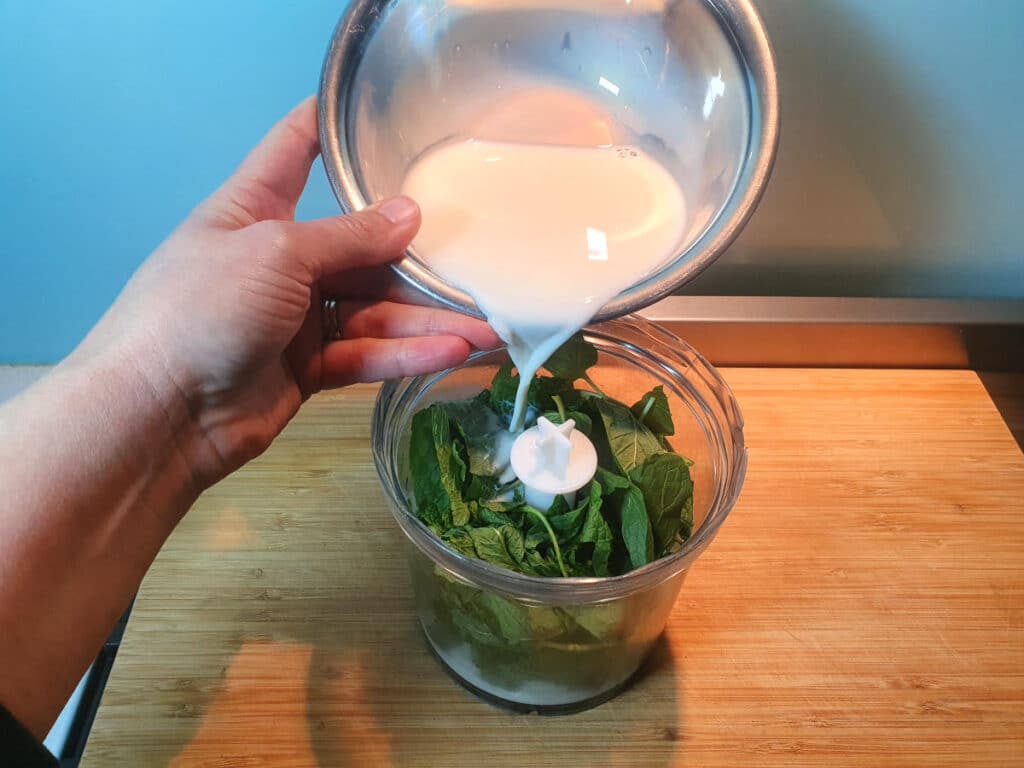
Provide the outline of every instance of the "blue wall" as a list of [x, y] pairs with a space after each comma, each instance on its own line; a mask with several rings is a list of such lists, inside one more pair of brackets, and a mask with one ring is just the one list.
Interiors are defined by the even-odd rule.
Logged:
[[[51, 0], [0, 0], [0, 310], [0, 362], [53, 362], [69, 352], [106, 308], [143, 258], [172, 230], [196, 203], [212, 191], [279, 117], [316, 89], [321, 61], [333, 28], [345, 5], [344, 0], [301, 0], [292, 4], [270, 0]], [[316, 165], [298, 214], [309, 218], [338, 212], [321, 167]]]
[[[276, 119], [315, 88], [323, 51], [345, 1], [219, 0], [0, 0], [0, 362], [53, 362], [69, 351], [112, 300], [131, 272], [196, 203], [220, 182]], [[760, 0], [777, 51], [783, 91], [783, 137], [773, 182], [754, 220], [734, 247], [689, 289], [696, 292], [843, 295], [1024, 296], [1024, 195], [1024, 109], [1020, 80], [1024, 67], [1024, 2], [1008, 0]], [[298, 211], [306, 219], [338, 210], [318, 166]]]

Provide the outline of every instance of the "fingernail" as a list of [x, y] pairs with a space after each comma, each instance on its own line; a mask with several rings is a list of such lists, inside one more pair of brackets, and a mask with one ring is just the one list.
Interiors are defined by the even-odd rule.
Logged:
[[416, 216], [419, 210], [418, 205], [410, 198], [403, 196], [398, 196], [377, 203], [371, 206], [371, 210], [378, 212], [394, 224], [401, 224], [410, 220]]

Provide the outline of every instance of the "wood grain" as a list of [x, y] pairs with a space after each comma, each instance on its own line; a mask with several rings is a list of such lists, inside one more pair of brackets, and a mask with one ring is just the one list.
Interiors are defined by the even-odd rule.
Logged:
[[559, 719], [511, 715], [479, 702], [449, 680], [427, 651], [416, 627], [400, 537], [377, 485], [369, 450], [369, 411], [376, 389], [364, 386], [313, 399], [267, 454], [206, 494], [168, 542], [141, 589], [82, 763], [97, 766], [787, 766], [1024, 766], [1024, 458], [976, 376], [967, 371], [726, 370], [744, 411], [750, 459], [744, 494], [714, 543], [691, 571], [665, 636], [642, 680], [618, 698], [592, 711]]

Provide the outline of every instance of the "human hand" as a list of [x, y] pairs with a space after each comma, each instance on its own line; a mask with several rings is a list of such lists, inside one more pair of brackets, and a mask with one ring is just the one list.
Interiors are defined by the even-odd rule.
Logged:
[[[499, 340], [485, 323], [451, 311], [405, 303], [388, 264], [400, 256], [419, 228], [420, 211], [409, 198], [393, 198], [355, 214], [296, 224], [294, 209], [319, 150], [315, 99], [309, 98], [276, 125], [227, 182], [195, 210], [141, 267], [108, 313], [83, 344], [78, 354], [118, 352], [120, 360], [140, 371], [158, 397], [180, 400], [161, 407], [188, 409], [196, 437], [188, 448], [198, 486], [207, 487], [263, 451], [310, 395], [322, 389], [443, 369], [464, 362], [472, 348], [497, 347]], [[341, 339], [326, 341], [320, 297], [337, 299]]]

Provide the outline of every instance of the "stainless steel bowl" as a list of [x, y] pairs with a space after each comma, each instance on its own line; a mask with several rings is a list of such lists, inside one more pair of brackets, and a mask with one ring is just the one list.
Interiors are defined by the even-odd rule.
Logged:
[[[426, 150], [443, 141], [470, 138], [537, 143], [566, 143], [565, 126], [574, 120], [574, 99], [540, 102], [518, 99], [523, 81], [545, 81], [597, 105], [610, 117], [611, 143], [638, 145], [672, 172], [685, 195], [692, 220], [671, 261], [606, 304], [594, 319], [603, 320], [627, 314], [666, 296], [707, 267], [735, 238], [758, 203], [770, 173], [778, 138], [778, 106], [775, 64], [765, 29], [750, 0], [363, 0], [354, 0], [335, 31], [322, 70], [319, 99], [323, 159], [333, 190], [347, 213], [399, 192], [408, 167]], [[433, 273], [411, 248], [395, 269], [414, 286], [443, 303], [470, 314], [481, 315], [471, 298]], [[481, 123], [486, 112], [499, 117]]]

